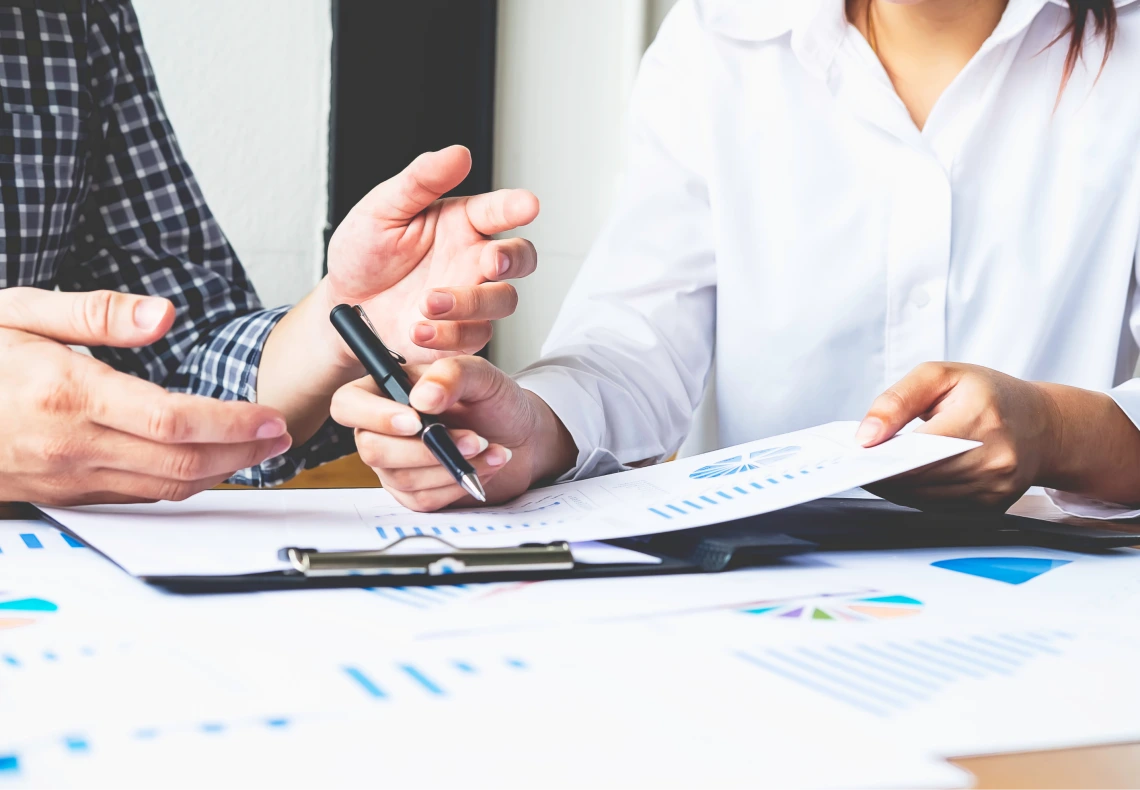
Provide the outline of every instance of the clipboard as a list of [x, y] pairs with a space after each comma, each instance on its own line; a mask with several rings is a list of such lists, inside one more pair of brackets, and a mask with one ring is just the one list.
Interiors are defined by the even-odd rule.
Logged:
[[823, 499], [747, 519], [687, 530], [605, 542], [660, 559], [658, 563], [589, 564], [575, 561], [570, 544], [562, 542], [503, 548], [459, 549], [434, 536], [411, 536], [378, 551], [319, 551], [303, 547], [281, 547], [280, 557], [290, 564], [289, 570], [229, 576], [143, 576], [144, 581], [177, 594], [202, 594], [341, 587], [430, 586], [499, 582], [561, 580], [672, 574], [715, 573], [779, 563], [791, 556], [810, 552], [949, 547], [1028, 546], [1097, 554], [1140, 544], [1140, 531], [1078, 527], [1011, 515], [929, 513], [873, 499]]

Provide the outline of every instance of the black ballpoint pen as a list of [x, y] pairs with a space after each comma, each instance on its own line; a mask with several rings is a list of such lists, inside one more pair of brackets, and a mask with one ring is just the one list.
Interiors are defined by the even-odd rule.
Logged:
[[[379, 387], [382, 394], [399, 403], [410, 406], [409, 395], [412, 388], [411, 381], [401, 366], [405, 360], [385, 346], [361, 307], [342, 304], [332, 310], [330, 320], [347, 345]], [[474, 469], [459, 451], [439, 418], [428, 414], [420, 414], [422, 429], [418, 435], [436, 459], [472, 497], [481, 502], [486, 502], [486, 494]]]

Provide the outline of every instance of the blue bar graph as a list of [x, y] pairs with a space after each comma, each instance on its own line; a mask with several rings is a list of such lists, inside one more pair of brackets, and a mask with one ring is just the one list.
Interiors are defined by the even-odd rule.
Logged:
[[38, 536], [32, 533], [21, 533], [20, 536], [28, 549], [42, 549], [43, 545]]
[[1061, 637], [1035, 633], [1023, 635], [1004, 633], [993, 635], [968, 635], [957, 638], [921, 639], [906, 643], [891, 642], [780, 650], [765, 648], [736, 652], [737, 657], [772, 674], [852, 707], [880, 717], [927, 702], [933, 694], [946, 691], [954, 684], [965, 679], [983, 679], [997, 675], [1009, 675], [1042, 653], [1002, 651], [1003, 644], [1040, 644], [1044, 648], [1060, 654], [1054, 645]]

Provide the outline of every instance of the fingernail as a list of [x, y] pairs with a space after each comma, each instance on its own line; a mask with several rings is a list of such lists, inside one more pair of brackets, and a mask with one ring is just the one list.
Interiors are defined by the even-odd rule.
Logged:
[[287, 434], [278, 440], [273, 446], [269, 458], [274, 458], [280, 456], [290, 449], [292, 443], [291, 438]]
[[439, 405], [444, 401], [446, 394], [444, 390], [440, 385], [430, 382], [420, 382], [414, 388], [411, 397], [415, 400], [414, 407], [420, 409], [429, 410]]
[[861, 423], [856, 432], [855, 437], [856, 441], [863, 446], [870, 444], [876, 440], [882, 432], [884, 425], [880, 419], [873, 417], [868, 417]]
[[457, 448], [464, 457], [473, 457], [480, 454], [488, 448], [489, 444], [488, 440], [482, 436], [472, 435], [462, 437], [456, 444]]
[[435, 291], [428, 294], [426, 301], [427, 307], [429, 312], [434, 315], [439, 315], [454, 309], [456, 301], [454, 296], [450, 293], [439, 291]]
[[509, 448], [501, 447], [487, 453], [486, 460], [487, 464], [492, 467], [496, 467], [503, 466], [511, 460], [513, 453]]
[[391, 426], [393, 430], [402, 435], [415, 435], [422, 429], [422, 423], [415, 415], [401, 413], [391, 418]]
[[280, 419], [273, 419], [262, 424], [258, 429], [256, 433], [256, 438], [261, 439], [266, 439], [278, 437], [285, 433], [287, 427], [285, 422]]
[[148, 298], [137, 302], [133, 312], [133, 319], [137, 328], [144, 330], [153, 330], [160, 324], [166, 314], [167, 306], [167, 300], [159, 298]]
[[501, 253], [498, 258], [497, 267], [497, 274], [500, 276], [504, 275], [508, 270], [510, 263], [510, 259], [505, 253]]
[[436, 335], [436, 330], [431, 324], [421, 323], [415, 325], [413, 329], [413, 339], [418, 343], [431, 341]]

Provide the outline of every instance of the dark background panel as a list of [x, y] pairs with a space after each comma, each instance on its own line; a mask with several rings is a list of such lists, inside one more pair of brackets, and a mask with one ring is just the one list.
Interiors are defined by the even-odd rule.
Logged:
[[497, 0], [333, 0], [333, 76], [330, 137], [329, 234], [370, 188], [400, 171], [420, 153], [458, 143], [470, 147], [474, 162], [470, 176], [451, 194], [470, 194], [490, 190]]

